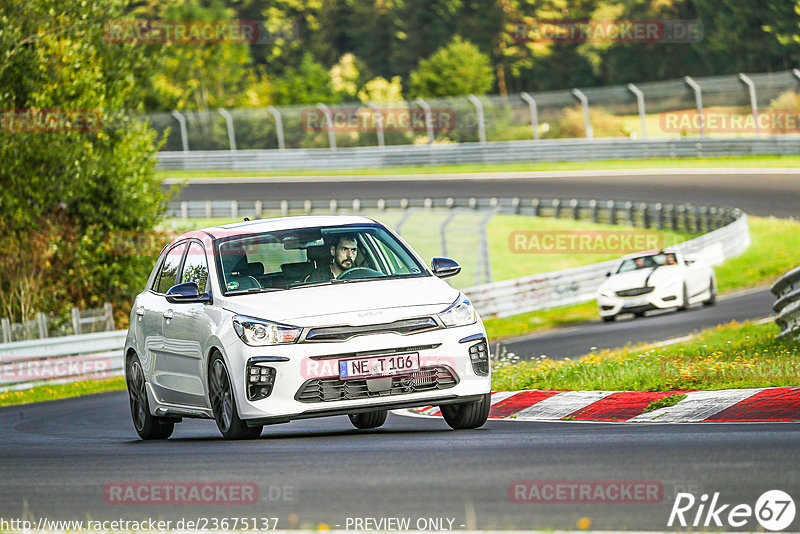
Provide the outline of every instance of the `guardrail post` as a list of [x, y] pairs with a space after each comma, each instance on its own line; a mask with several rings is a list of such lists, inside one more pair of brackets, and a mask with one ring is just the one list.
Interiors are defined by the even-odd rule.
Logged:
[[560, 199], [553, 199], [552, 204], [554, 212], [554, 217], [555, 219], [559, 219], [560, 215]]
[[180, 112], [174, 110], [170, 113], [178, 122], [182, 145], [183, 152], [189, 152], [188, 136], [185, 118]]
[[305, 199], [303, 204], [304, 208], [304, 212], [306, 215], [310, 215], [312, 211], [312, 204], [311, 200], [307, 199]]
[[686, 233], [691, 231], [690, 218], [690, 212], [694, 209], [689, 206], [682, 206], [683, 223], [683, 229]]
[[331, 214], [336, 214], [338, 210], [338, 204], [337, 200], [333, 199], [331, 199], [329, 205], [329, 210]]
[[642, 92], [638, 87], [631, 83], [630, 82], [627, 86], [630, 91], [636, 96], [637, 102], [637, 106], [640, 119], [641, 129], [642, 133], [642, 137], [647, 137], [646, 128], [646, 118], [645, 109], [644, 96]]
[[646, 230], [650, 228], [650, 222], [649, 211], [647, 203], [643, 202], [640, 206], [642, 212], [643, 226]]
[[591, 220], [594, 224], [598, 222], [598, 207], [597, 202], [594, 198], [589, 201], [589, 205], [591, 212]]
[[213, 216], [212, 204], [210, 200], [209, 201], [205, 201], [204, 205], [205, 209], [205, 217], [208, 218], [212, 218]]
[[255, 217], [258, 219], [262, 218], [263, 212], [263, 204], [261, 200], [256, 200], [255, 203]]
[[277, 138], [279, 150], [285, 150], [284, 131], [283, 132], [282, 116], [279, 110], [273, 106], [268, 106], [267, 111], [272, 115], [274, 119], [276, 124], [276, 128]]
[[535, 99], [526, 92], [520, 93], [521, 98], [527, 102], [529, 106], [530, 119], [532, 130], [533, 139], [538, 140], [540, 139], [538, 117], [538, 110], [537, 105]]
[[80, 310], [76, 307], [71, 308], [71, 315], [73, 327], [73, 331], [75, 335], [79, 335], [83, 333], [82, 332], [80, 317]]
[[757, 137], [761, 137], [759, 126], [755, 84], [748, 76], [739, 72], [738, 76], [741, 81], [746, 84], [748, 88], [752, 114], [754, 121], [755, 132]]
[[2, 333], [3, 343], [8, 343], [12, 341], [12, 336], [10, 320], [5, 317], [0, 320], [0, 324], [2, 328]]
[[426, 130], [428, 138], [428, 144], [434, 144], [434, 134], [432, 122], [431, 112], [431, 108], [429, 104], [423, 99], [420, 97], [413, 101], [422, 108], [424, 113], [425, 117]]
[[572, 209], [572, 216], [575, 221], [579, 220], [579, 209], [578, 200], [576, 199], [572, 199], [571, 198], [570, 205]]
[[375, 117], [376, 130], [378, 145], [379, 147], [383, 148], [385, 145], [384, 129], [382, 112], [379, 107], [375, 105], [372, 101], [368, 101], [367, 104], [372, 111]]
[[607, 206], [609, 210], [609, 224], [614, 225], [616, 225], [616, 205], [615, 201], [611, 200], [607, 201]]
[[484, 112], [482, 103], [474, 94], [470, 94], [467, 98], [472, 103], [476, 110], [476, 114], [478, 123], [478, 129], [479, 139], [480, 143], [484, 144], [487, 142], [486, 137], [484, 118]]
[[664, 206], [660, 203], [656, 203], [655, 207], [656, 211], [657, 223], [657, 229], [662, 230], [664, 229]]
[[352, 206], [353, 211], [355, 212], [359, 212], [361, 208], [361, 203], [360, 199], [356, 198], [357, 199], [353, 199]]
[[289, 211], [288, 201], [283, 199], [280, 203], [280, 208], [282, 217], [283, 216], [287, 216]]
[[36, 317], [39, 334], [39, 338], [43, 339], [48, 337], [47, 324], [47, 319], [46, 315], [42, 312], [38, 312]]
[[236, 219], [238, 218], [238, 202], [237, 200], [233, 200], [232, 202], [231, 200], [231, 218], [235, 220]]
[[378, 211], [385, 211], [386, 207], [386, 203], [385, 199], [381, 199], [383, 198], [377, 200], [377, 207]]
[[667, 206], [668, 212], [668, 216], [670, 223], [670, 228], [674, 231], [678, 231], [678, 223], [676, 211], [676, 207], [672, 204]]
[[518, 197], [514, 197], [511, 201], [512, 205], [512, 211], [515, 215], [520, 213], [520, 200]]
[[702, 90], [700, 86], [689, 76], [684, 77], [685, 82], [689, 85], [694, 92], [699, 119], [699, 128], [700, 136], [702, 137], [705, 135], [704, 130], [704, 120], [702, 98]]
[[633, 203], [629, 201], [625, 201], [625, 208], [627, 212], [627, 219], [626, 221], [627, 225], [632, 226], [634, 223], [634, 210]]
[[184, 220], [188, 219], [188, 202], [184, 201], [180, 201], [180, 206], [181, 218]]
[[792, 69], [792, 73], [800, 82], [800, 69], [795, 69]]
[[538, 198], [534, 198], [531, 202], [532, 207], [534, 216], [539, 217], [541, 212], [540, 211], [540, 202]]
[[236, 151], [237, 149], [235, 140], [235, 136], [233, 119], [231, 115], [228, 111], [223, 108], [218, 109], [218, 111], [225, 119], [230, 151]]
[[572, 94], [579, 100], [581, 104], [583, 109], [585, 134], [586, 138], [593, 138], [593, 132], [592, 128], [590, 124], [589, 105], [588, 99], [583, 92], [576, 88], [577, 89], [572, 89]]
[[318, 103], [316, 107], [322, 111], [325, 115], [327, 119], [328, 123], [327, 128], [328, 131], [329, 147], [331, 150], [335, 150], [337, 148], [336, 145], [335, 133], [333, 120], [333, 116], [332, 112], [328, 106], [322, 103]]
[[104, 305], [104, 312], [106, 316], [107, 320], [106, 329], [108, 331], [112, 331], [115, 329], [114, 327], [113, 308], [111, 303], [107, 302]]

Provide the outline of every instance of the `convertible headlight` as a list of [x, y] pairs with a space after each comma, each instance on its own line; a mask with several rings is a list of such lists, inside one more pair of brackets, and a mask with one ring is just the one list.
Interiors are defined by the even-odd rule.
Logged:
[[609, 289], [604, 287], [599, 287], [598, 292], [602, 295], [608, 297], [613, 297], [615, 296], [614, 292]]
[[247, 316], [238, 315], [233, 317], [233, 327], [239, 337], [247, 344], [253, 346], [262, 346], [294, 343], [298, 340], [302, 332], [302, 328], [285, 325], [272, 322]]
[[473, 324], [477, 321], [477, 314], [470, 301], [465, 294], [461, 293], [454, 303], [445, 310], [437, 315], [447, 327], [461, 326]]

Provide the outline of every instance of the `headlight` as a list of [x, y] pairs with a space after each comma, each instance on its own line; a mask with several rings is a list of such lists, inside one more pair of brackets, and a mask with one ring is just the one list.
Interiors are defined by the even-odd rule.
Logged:
[[615, 296], [614, 292], [609, 289], [604, 287], [599, 287], [598, 292], [602, 295], [608, 297], [613, 297]]
[[238, 315], [233, 317], [233, 327], [239, 337], [247, 344], [253, 346], [262, 346], [294, 343], [298, 340], [302, 332], [302, 328], [294, 327], [246, 316]]
[[454, 303], [445, 310], [437, 315], [447, 327], [461, 326], [473, 324], [477, 321], [477, 315], [473, 306], [465, 294], [461, 293]]

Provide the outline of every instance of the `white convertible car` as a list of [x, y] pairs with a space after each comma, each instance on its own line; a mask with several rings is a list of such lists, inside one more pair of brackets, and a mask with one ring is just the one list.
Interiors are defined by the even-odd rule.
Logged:
[[605, 275], [609, 278], [599, 287], [597, 299], [600, 315], [604, 321], [614, 321], [618, 315], [629, 313], [641, 318], [648, 310], [675, 308], [682, 310], [693, 304], [714, 305], [716, 298], [716, 281], [712, 267], [701, 260], [683, 256], [679, 251], [659, 251], [655, 250], [627, 255], [621, 258], [612, 270]]

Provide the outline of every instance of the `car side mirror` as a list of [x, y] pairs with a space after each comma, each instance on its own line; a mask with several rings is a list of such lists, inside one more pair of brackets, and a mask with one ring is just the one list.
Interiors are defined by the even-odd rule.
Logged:
[[461, 269], [460, 265], [455, 261], [449, 258], [437, 258], [432, 258], [431, 267], [434, 275], [440, 278], [444, 278], [456, 275], [460, 273]]
[[610, 272], [612, 271], [609, 271], [605, 273], [605, 277], [610, 277], [612, 273]]
[[188, 282], [172, 286], [167, 292], [165, 296], [168, 302], [173, 303], [204, 303], [211, 302], [211, 297], [209, 293], [199, 293], [199, 288], [197, 282]]

